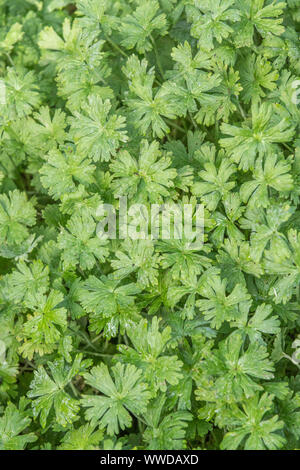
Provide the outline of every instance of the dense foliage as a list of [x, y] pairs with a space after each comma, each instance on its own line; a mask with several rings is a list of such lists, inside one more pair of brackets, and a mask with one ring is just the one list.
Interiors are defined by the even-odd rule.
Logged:
[[[0, 128], [0, 449], [298, 449], [300, 444], [300, 141], [298, 137], [300, 118], [300, 0], [76, 0], [0, 0]], [[120, 194], [143, 204], [184, 201], [205, 204], [205, 242], [201, 249], [192, 248], [183, 240], [107, 240], [97, 238], [98, 209], [100, 202], [118, 205]]]

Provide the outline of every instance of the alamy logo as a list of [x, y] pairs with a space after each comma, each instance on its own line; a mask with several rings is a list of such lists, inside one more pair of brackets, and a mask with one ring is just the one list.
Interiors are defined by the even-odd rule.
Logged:
[[97, 226], [97, 236], [102, 239], [125, 239], [129, 238], [133, 240], [168, 240], [172, 239], [183, 240], [188, 244], [190, 248], [198, 248], [203, 244], [204, 238], [204, 209], [203, 205], [182, 203], [177, 204], [173, 203], [167, 204], [150, 204], [149, 206], [142, 204], [134, 204], [129, 207], [127, 197], [120, 197], [118, 212], [112, 204], [101, 204], [98, 208], [96, 215], [100, 221]]

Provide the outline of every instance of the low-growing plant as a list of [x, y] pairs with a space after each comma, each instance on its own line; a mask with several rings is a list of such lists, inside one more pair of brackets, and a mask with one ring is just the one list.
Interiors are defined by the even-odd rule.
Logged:
[[[189, 449], [297, 449], [300, 445], [300, 207], [300, 111], [299, 96], [300, 70], [300, 0], [252, 0], [0, 0], [0, 450], [13, 449], [129, 449], [166, 450]], [[189, 207], [189, 217], [195, 223], [197, 207], [202, 209], [202, 243], [191, 243], [186, 232], [168, 237], [154, 236], [146, 213], [158, 205], [161, 209]], [[120, 205], [123, 200], [140, 212], [127, 213], [130, 231], [119, 230]], [[111, 222], [114, 236], [99, 230]], [[112, 210], [106, 221], [103, 211]]]

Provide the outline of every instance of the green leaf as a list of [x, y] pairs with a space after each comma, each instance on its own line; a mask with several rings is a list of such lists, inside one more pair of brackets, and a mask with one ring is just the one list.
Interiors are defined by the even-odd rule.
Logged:
[[176, 412], [164, 415], [163, 410], [166, 398], [162, 395], [153, 402], [151, 402], [146, 414], [143, 417], [147, 423], [147, 427], [143, 435], [144, 438], [147, 444], [147, 449], [152, 450], [163, 450], [167, 448], [171, 450], [178, 450], [186, 448], [185, 435], [188, 424], [188, 421], [191, 421], [192, 417], [190, 413], [185, 411], [176, 411]]
[[120, 280], [116, 279], [112, 276], [101, 276], [99, 279], [94, 276], [90, 276], [82, 285], [79, 291], [79, 299], [84, 309], [90, 314], [91, 320], [91, 330], [98, 332], [104, 330], [105, 335], [109, 337], [117, 335], [119, 328], [124, 331], [135, 323], [138, 317], [135, 302], [135, 295], [140, 292], [140, 288], [133, 283], [120, 285]]
[[83, 371], [85, 367], [84, 360], [82, 363], [82, 355], [77, 355], [72, 365], [65, 365], [63, 359], [53, 362], [48, 362], [47, 365], [51, 373], [50, 376], [43, 366], [40, 366], [34, 374], [34, 378], [30, 385], [30, 390], [27, 397], [32, 398], [32, 408], [35, 419], [40, 415], [40, 421], [42, 428], [46, 427], [48, 417], [50, 412], [54, 410], [56, 422], [62, 426], [66, 426], [78, 419], [78, 413], [80, 408], [79, 401], [71, 397], [65, 389], [76, 375]]
[[7, 278], [9, 289], [9, 295], [12, 300], [17, 303], [22, 302], [28, 303], [32, 297], [37, 293], [42, 295], [47, 292], [49, 285], [49, 267], [44, 265], [40, 260], [35, 260], [31, 263], [27, 265], [22, 259], [17, 265], [15, 270]]
[[120, 27], [120, 31], [123, 38], [121, 44], [128, 49], [136, 48], [138, 53], [143, 53], [152, 49], [152, 35], [154, 31], [162, 36], [166, 33], [166, 18], [165, 14], [157, 14], [159, 9], [159, 3], [155, 0], [147, 0], [132, 13], [134, 14], [125, 16]]
[[78, 149], [79, 154], [85, 157], [89, 157], [96, 161], [100, 160], [105, 161], [109, 161], [112, 156], [116, 156], [120, 144], [128, 141], [127, 132], [124, 130], [125, 126], [125, 117], [110, 113], [111, 105], [109, 100], [102, 101], [102, 99], [95, 95], [90, 95], [88, 99], [88, 103], [82, 106], [82, 112], [74, 111], [74, 117], [69, 117], [69, 122], [71, 126], [71, 132]]
[[222, 280], [217, 276], [210, 276], [203, 284], [200, 289], [200, 295], [206, 299], [197, 300], [196, 305], [204, 315], [205, 319], [209, 321], [212, 328], [220, 328], [224, 321], [231, 321], [237, 318], [240, 314], [239, 310], [245, 302], [249, 300], [250, 296], [244, 286], [237, 284], [229, 295], [226, 295], [226, 287], [227, 283], [226, 280]]
[[224, 438], [221, 444], [222, 449], [232, 450], [239, 448], [241, 443], [244, 442], [243, 447], [246, 450], [262, 450], [266, 449], [273, 450], [281, 449], [286, 440], [281, 435], [275, 432], [283, 429], [283, 422], [278, 420], [278, 416], [276, 415], [269, 419], [262, 419], [272, 406], [272, 397], [264, 393], [261, 397], [257, 394], [243, 404], [243, 410], [236, 407], [233, 413], [235, 421], [235, 430], [227, 433]]
[[107, 247], [108, 241], [99, 238], [96, 234], [96, 223], [90, 215], [83, 212], [82, 214], [74, 214], [69, 220], [64, 230], [63, 228], [58, 237], [58, 247], [63, 250], [62, 255], [63, 264], [65, 268], [76, 267], [77, 263], [84, 270], [93, 268], [97, 260], [104, 262], [105, 258], [108, 256], [109, 252]]
[[135, 241], [128, 239], [123, 242], [123, 243], [119, 250], [115, 251], [115, 256], [119, 259], [112, 260], [111, 264], [114, 270], [114, 275], [116, 279], [121, 279], [128, 276], [132, 273], [137, 273], [137, 283], [142, 287], [146, 287], [149, 285], [157, 285], [158, 267], [158, 255], [154, 254], [154, 247], [152, 242], [147, 240], [139, 240]]
[[[269, 380], [274, 377], [273, 373], [274, 369], [268, 358], [268, 354], [265, 347], [257, 343], [250, 344], [248, 348], [244, 350], [244, 341], [240, 332], [237, 330], [220, 343], [217, 351], [210, 355], [203, 364], [203, 368], [207, 377], [211, 382], [208, 389], [206, 384], [199, 382], [201, 385], [197, 392], [198, 399], [204, 399], [210, 401], [217, 401], [222, 399], [229, 403], [242, 400], [244, 397], [249, 398], [263, 388], [256, 382], [260, 379]], [[203, 377], [202, 382], [206, 379]]]
[[159, 148], [158, 142], [154, 141], [150, 144], [144, 139], [141, 144], [140, 153], [138, 161], [134, 158], [125, 150], [119, 153], [117, 159], [109, 166], [114, 176], [113, 187], [117, 192], [118, 196], [126, 195], [131, 199], [138, 202], [155, 201], [162, 201], [162, 198], [169, 196], [170, 190], [174, 185], [173, 181], [177, 174], [176, 169], [170, 168], [171, 164], [171, 159], [169, 154], [163, 155]]
[[23, 408], [19, 409], [12, 403], [8, 403], [4, 415], [0, 419], [0, 450], [24, 450], [28, 443], [31, 443], [37, 440], [36, 434], [32, 433], [22, 433], [30, 426], [31, 420]]
[[32, 201], [28, 201], [26, 194], [19, 191], [20, 190], [15, 190], [8, 193], [8, 195], [4, 194], [0, 194], [0, 241], [9, 245], [22, 243], [25, 239], [29, 237], [29, 232], [28, 228], [36, 224], [36, 211]]
[[171, 331], [169, 327], [165, 328], [161, 333], [159, 330], [159, 320], [155, 316], [149, 326], [146, 320], [141, 320], [139, 324], [135, 327], [130, 328], [128, 335], [132, 343], [133, 347], [120, 345], [119, 350], [121, 354], [116, 357], [126, 363], [128, 362], [133, 364], [143, 371], [144, 380], [148, 382], [154, 391], [160, 390], [165, 392], [168, 384], [176, 385], [182, 377], [180, 370], [182, 365], [181, 361], [178, 360], [176, 355], [169, 355], [165, 354], [167, 345], [171, 337]]
[[235, 182], [230, 180], [232, 176], [236, 171], [236, 167], [227, 159], [223, 159], [218, 169], [213, 162], [208, 162], [203, 165], [205, 169], [198, 174], [202, 181], [200, 182], [195, 182], [192, 188], [193, 195], [199, 196], [210, 211], [215, 210], [220, 200], [230, 192], [235, 186]]
[[88, 408], [85, 413], [92, 426], [99, 424], [107, 429], [107, 434], [112, 435], [117, 434], [119, 431], [131, 426], [132, 422], [131, 413], [135, 416], [145, 412], [150, 395], [145, 384], [141, 380], [142, 372], [132, 365], [124, 365], [119, 363], [112, 368], [113, 379], [106, 365], [102, 364], [91, 369], [91, 372], [84, 375], [87, 384], [101, 393], [103, 395], [85, 395], [81, 401], [83, 407]]
[[172, 90], [162, 87], [156, 92], [154, 92], [153, 85], [155, 76], [153, 68], [147, 71], [148, 62], [144, 58], [141, 62], [135, 55], [131, 55], [128, 59], [126, 65], [122, 70], [129, 81], [130, 92], [129, 96], [126, 100], [126, 104], [130, 111], [132, 119], [137, 129], [139, 129], [142, 136], [145, 136], [149, 128], [151, 127], [153, 136], [161, 138], [171, 130], [163, 118], [175, 119], [177, 115], [182, 115], [184, 112], [184, 107], [180, 101], [173, 95]]
[[103, 440], [103, 432], [101, 429], [95, 430], [95, 427], [90, 425], [91, 424], [87, 424], [75, 429], [71, 430], [66, 433], [58, 449], [61, 450], [99, 450], [99, 442]]
[[188, 19], [192, 22], [191, 33], [192, 36], [198, 39], [198, 46], [206, 51], [214, 48], [214, 38], [220, 43], [230, 35], [233, 31], [230, 25], [236, 22], [240, 19], [240, 11], [234, 8], [235, 0], [227, 0], [223, 1], [219, 0], [215, 1], [211, 0], [206, 0], [204, 1], [195, 1], [195, 7], [188, 10]]
[[255, 0], [250, 3], [245, 0], [239, 0], [239, 4], [242, 12], [242, 17], [240, 22], [235, 29], [235, 42], [238, 47], [252, 46], [254, 40], [253, 36], [256, 30], [264, 37], [274, 35], [281, 35], [284, 31], [284, 27], [282, 26], [283, 18], [281, 17], [286, 3], [282, 2], [275, 2], [269, 3], [265, 6], [265, 0]]
[[291, 168], [289, 163], [283, 160], [278, 159], [277, 155], [268, 155], [263, 163], [261, 158], [257, 159], [253, 173], [253, 180], [243, 183], [240, 189], [241, 198], [245, 203], [249, 201], [249, 207], [254, 206], [261, 207], [267, 207], [270, 203], [268, 195], [269, 193], [269, 188], [272, 188], [279, 192], [283, 193], [287, 191], [291, 191], [293, 188], [293, 180], [291, 174], [289, 174]]
[[20, 331], [19, 338], [24, 341], [19, 350], [23, 356], [32, 359], [35, 352], [39, 353], [41, 356], [45, 354], [53, 352], [58, 342], [67, 326], [67, 320], [66, 309], [59, 306], [63, 299], [63, 294], [55, 290], [51, 290], [48, 296], [43, 295], [39, 292], [35, 292], [29, 297], [28, 304], [33, 313], [28, 315], [23, 327]]
[[278, 144], [287, 142], [291, 140], [294, 134], [294, 129], [286, 119], [280, 119], [279, 115], [272, 116], [274, 112], [273, 106], [269, 103], [264, 102], [261, 106], [255, 105], [252, 106], [252, 126], [245, 122], [242, 127], [235, 126], [228, 124], [222, 124], [221, 129], [223, 133], [232, 136], [221, 139], [220, 143], [227, 151], [234, 162], [238, 163], [240, 167], [244, 170], [252, 169], [254, 165], [257, 155], [264, 156], [278, 151]]

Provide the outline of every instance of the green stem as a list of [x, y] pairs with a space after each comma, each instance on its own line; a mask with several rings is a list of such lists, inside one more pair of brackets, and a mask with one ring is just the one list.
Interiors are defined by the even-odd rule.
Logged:
[[197, 124], [194, 119], [189, 110], [188, 112], [189, 116], [194, 127], [196, 129], [198, 128]]
[[75, 396], [75, 397], [79, 397], [80, 395], [79, 391], [78, 391], [72, 382], [72, 380], [69, 384]]
[[14, 62], [9, 53], [5, 53], [5, 54], [8, 59], [10, 63], [10, 65], [14, 67], [15, 66]]
[[220, 121], [216, 120], [215, 127], [216, 138], [218, 141], [220, 133], [219, 126], [219, 122]]
[[241, 105], [239, 101], [238, 96], [235, 95], [235, 100], [241, 115], [242, 115], [243, 119], [246, 120], [247, 118], [246, 114]]
[[163, 69], [161, 64], [159, 55], [156, 44], [154, 39], [151, 34], [150, 37], [150, 38], [153, 45], [153, 49], [155, 54], [157, 65], [161, 76], [164, 81], [164, 74]]
[[128, 56], [117, 44], [106, 35], [105, 34], [105, 38], [108, 43], [123, 56], [123, 57], [128, 58]]
[[290, 361], [300, 370], [300, 366], [297, 362], [296, 363], [294, 359], [285, 353], [283, 353], [283, 357], [289, 360]]
[[294, 151], [288, 144], [284, 143], [281, 144], [292, 153], [294, 153]]
[[78, 266], [78, 270], [81, 275], [83, 278], [84, 279], [86, 279], [86, 276], [81, 268]]
[[76, 331], [71, 328], [69, 329], [72, 331], [77, 335], [79, 335], [84, 342], [89, 346], [96, 351], [97, 351], [97, 349], [94, 345], [90, 340], [87, 334], [81, 331]]
[[[101, 357], [111, 357], [114, 355], [110, 354], [107, 354], [90, 351], [85, 350], [85, 353], [88, 354]], [[75, 349], [75, 351], [79, 353], [83, 351], [81, 350], [79, 350]]]
[[132, 411], [133, 416], [135, 416], [135, 418], [139, 421], [137, 422], [142, 422], [146, 427], [148, 426], [146, 422], [139, 416], [138, 416], [134, 413]]
[[244, 120], [248, 119], [247, 118], [247, 117], [242, 107], [238, 101], [238, 106], [241, 114]]
[[101, 338], [102, 334], [101, 334], [97, 336], [91, 341], [93, 343], [97, 341], [97, 340]]
[[168, 124], [176, 129], [181, 132], [185, 133], [187, 131], [184, 128], [178, 125], [174, 122], [173, 121], [166, 118], [165, 119], [165, 120]]

